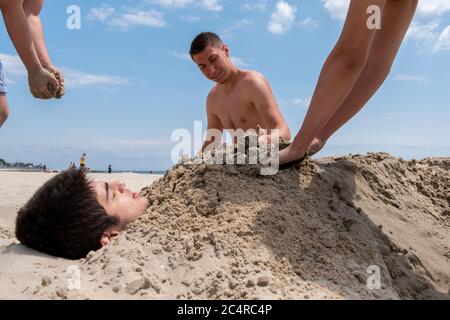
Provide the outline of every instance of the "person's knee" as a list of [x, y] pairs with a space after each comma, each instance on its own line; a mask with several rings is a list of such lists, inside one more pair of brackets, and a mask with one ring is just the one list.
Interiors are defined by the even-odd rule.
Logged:
[[9, 116], [9, 110], [8, 105], [0, 102], [0, 128], [3, 125]]
[[6, 114], [0, 113], [0, 126], [1, 128], [6, 121], [8, 117], [8, 114]]
[[375, 82], [379, 83], [381, 85], [386, 79], [390, 73], [392, 65], [392, 63], [390, 62], [385, 62], [377, 60], [378, 61], [373, 61], [369, 60], [366, 65], [364, 71], [365, 74], [371, 79]]
[[26, 12], [36, 16], [39, 15], [42, 9], [44, 4], [44, 0], [24, 0], [23, 6]]
[[354, 71], [358, 72], [362, 71], [367, 63], [368, 55], [368, 51], [364, 48], [337, 48], [330, 54], [330, 59], [341, 66], [341, 68], [347, 71]]

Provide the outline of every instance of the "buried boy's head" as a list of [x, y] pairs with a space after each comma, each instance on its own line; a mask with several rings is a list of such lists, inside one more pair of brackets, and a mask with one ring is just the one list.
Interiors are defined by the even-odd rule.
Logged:
[[111, 237], [118, 235], [128, 224], [141, 216], [149, 204], [146, 199], [126, 189], [124, 184], [120, 182], [97, 182], [89, 181], [84, 170], [71, 169], [57, 175], [42, 186], [19, 212], [16, 221], [16, 237], [22, 244], [51, 255], [74, 259], [79, 259], [85, 257], [89, 251], [99, 249], [103, 246], [108, 244]]

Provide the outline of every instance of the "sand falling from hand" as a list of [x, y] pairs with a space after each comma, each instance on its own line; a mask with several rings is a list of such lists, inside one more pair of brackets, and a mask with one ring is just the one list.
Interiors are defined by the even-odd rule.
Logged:
[[258, 166], [244, 165], [211, 165], [188, 163], [177, 165], [158, 181], [140, 193], [150, 200], [150, 206], [143, 216], [107, 247], [81, 261], [82, 274], [88, 281], [80, 291], [71, 292], [72, 297], [145, 299], [154, 298], [209, 299], [307, 299], [390, 298], [447, 299], [450, 285], [450, 262], [449, 159], [427, 159], [420, 161], [405, 161], [381, 152], [365, 155], [354, 155], [317, 161], [307, 160], [301, 165], [272, 176], [260, 176]]

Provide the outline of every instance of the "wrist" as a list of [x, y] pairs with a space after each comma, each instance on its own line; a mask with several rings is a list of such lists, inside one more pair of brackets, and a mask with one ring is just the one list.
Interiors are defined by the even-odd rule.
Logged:
[[51, 61], [46, 60], [42, 59], [40, 61], [43, 68], [48, 69], [53, 69], [55, 68]]
[[41, 73], [42, 73], [43, 68], [42, 65], [38, 64], [36, 65], [34, 65], [28, 68], [27, 69], [28, 75], [30, 76], [35, 75]]

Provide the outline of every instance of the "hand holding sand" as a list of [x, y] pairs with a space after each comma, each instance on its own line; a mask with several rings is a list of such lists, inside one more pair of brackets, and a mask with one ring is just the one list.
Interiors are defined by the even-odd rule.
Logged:
[[42, 68], [31, 70], [28, 75], [28, 79], [30, 90], [34, 98], [47, 99], [54, 98], [60, 89], [60, 85], [58, 79], [50, 72]]
[[64, 78], [63, 75], [55, 66], [51, 65], [44, 68], [49, 71], [55, 76], [59, 83], [59, 89], [54, 96], [54, 98], [59, 99], [63, 96], [64, 96], [65, 92]]

